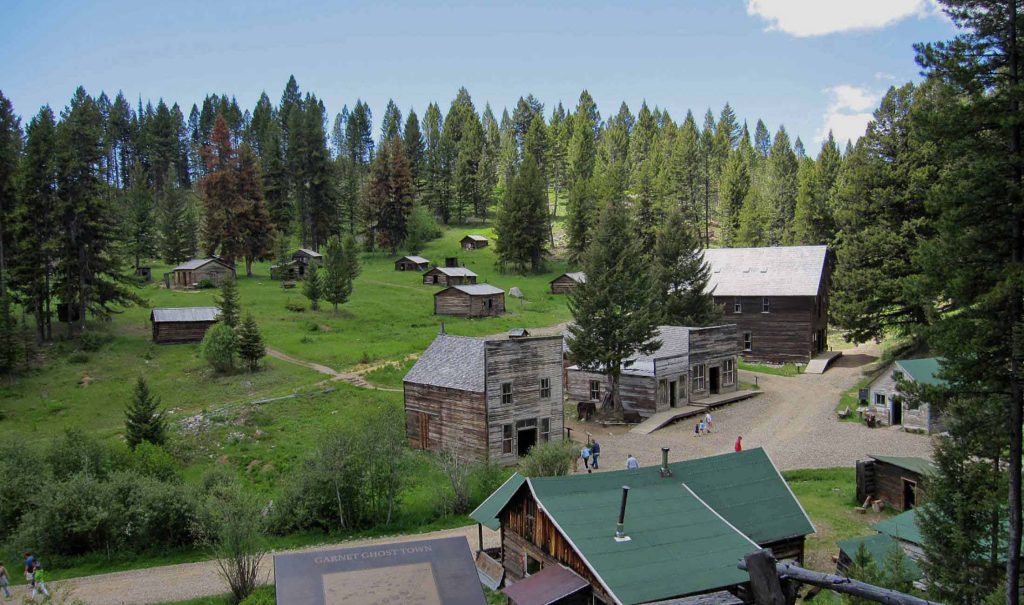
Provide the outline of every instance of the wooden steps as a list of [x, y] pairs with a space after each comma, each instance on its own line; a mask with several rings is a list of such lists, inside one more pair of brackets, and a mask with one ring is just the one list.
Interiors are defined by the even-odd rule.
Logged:
[[809, 374], [823, 374], [831, 364], [831, 363], [843, 355], [841, 351], [827, 351], [817, 355], [812, 359], [808, 363], [805, 367], [804, 373]]

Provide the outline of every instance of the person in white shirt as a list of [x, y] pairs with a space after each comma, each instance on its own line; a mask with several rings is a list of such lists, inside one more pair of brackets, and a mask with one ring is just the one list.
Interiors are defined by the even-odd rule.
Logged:
[[630, 453], [627, 458], [626, 464], [627, 470], [634, 471], [639, 468], [639, 464], [637, 459]]

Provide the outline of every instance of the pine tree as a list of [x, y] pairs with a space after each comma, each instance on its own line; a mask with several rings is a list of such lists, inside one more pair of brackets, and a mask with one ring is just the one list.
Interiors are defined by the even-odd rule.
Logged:
[[381, 132], [381, 142], [396, 138], [402, 138], [402, 133], [401, 112], [393, 100], [389, 99], [382, 119]]
[[572, 117], [571, 137], [568, 144], [567, 155], [569, 182], [574, 184], [581, 180], [589, 179], [593, 174], [596, 160], [597, 144], [596, 139], [600, 124], [600, 118], [593, 100], [585, 89], [581, 94], [576, 110]]
[[410, 109], [403, 131], [403, 149], [408, 162], [413, 181], [418, 186], [425, 154], [425, 147], [417, 115], [414, 111]]
[[596, 193], [593, 183], [588, 179], [581, 179], [574, 182], [569, 191], [567, 203], [567, 223], [566, 228], [568, 239], [568, 250], [570, 263], [578, 267], [582, 264], [591, 241], [591, 232], [597, 208]]
[[705, 261], [700, 239], [693, 231], [692, 225], [688, 224], [683, 213], [678, 209], [669, 214], [668, 219], [659, 232], [653, 253], [652, 300], [655, 306], [655, 322], [662, 324], [684, 326], [708, 326], [721, 319], [722, 314], [709, 291], [710, 269]]
[[6, 293], [8, 286], [6, 280], [13, 239], [11, 235], [12, 219], [16, 205], [17, 182], [16, 176], [19, 165], [22, 145], [22, 135], [19, 118], [14, 114], [13, 107], [9, 100], [0, 93], [0, 294]]
[[750, 161], [753, 151], [749, 145], [749, 141], [741, 139], [739, 147], [729, 155], [724, 167], [720, 178], [719, 217], [719, 242], [726, 247], [730, 247], [736, 244], [741, 225], [740, 217], [743, 206], [751, 187]]
[[211, 255], [217, 254], [230, 264], [241, 254], [241, 226], [234, 218], [241, 214], [243, 201], [239, 195], [238, 189], [237, 154], [232, 146], [227, 123], [223, 116], [218, 115], [211, 136], [211, 142], [203, 151], [207, 172], [200, 185], [204, 206], [203, 239], [206, 252]]
[[236, 181], [240, 200], [240, 213], [233, 219], [240, 224], [241, 245], [239, 249], [245, 261], [246, 275], [252, 277], [252, 262], [259, 260], [266, 260], [272, 257], [273, 244], [277, 235], [266, 204], [263, 198], [263, 188], [258, 172], [257, 159], [249, 146], [244, 144], [239, 149]]
[[497, 246], [498, 265], [503, 271], [507, 269], [523, 274], [529, 271], [542, 272], [547, 253], [547, 233], [548, 227], [547, 200], [544, 182], [532, 153], [528, 150], [519, 171], [506, 192], [498, 212], [495, 230], [498, 237]]
[[754, 149], [762, 159], [767, 159], [769, 155], [772, 143], [769, 131], [763, 121], [759, 119], [756, 125], [754, 135]]
[[323, 298], [322, 285], [323, 280], [317, 263], [311, 263], [306, 272], [305, 278], [303, 282], [303, 294], [310, 302], [312, 311], [319, 310], [319, 301]]
[[569, 299], [569, 307], [575, 320], [569, 327], [568, 342], [571, 360], [585, 370], [606, 373], [609, 387], [603, 404], [612, 415], [622, 415], [622, 405], [619, 386], [623, 360], [638, 354], [649, 353], [661, 345], [656, 339], [656, 325], [650, 297], [650, 273], [644, 265], [644, 259], [637, 248], [631, 217], [621, 201], [612, 198], [601, 211], [595, 231], [594, 240], [587, 253], [585, 267], [587, 280], [578, 286]]
[[134, 450], [141, 442], [147, 442], [158, 446], [166, 443], [167, 433], [165, 411], [161, 410], [159, 399], [152, 394], [144, 377], [140, 376], [136, 383], [131, 401], [125, 408], [125, 436], [128, 446]]
[[401, 140], [396, 137], [383, 141], [371, 167], [368, 185], [367, 199], [374, 215], [373, 221], [376, 231], [385, 239], [385, 243], [392, 254], [404, 243], [408, 232], [408, 220], [415, 197], [415, 190], [411, 172]]
[[323, 253], [324, 258], [321, 273], [322, 293], [323, 299], [331, 303], [336, 314], [339, 305], [347, 302], [352, 292], [354, 279], [358, 272], [358, 253], [355, 241], [350, 235], [343, 242], [339, 237], [335, 236], [328, 240]]
[[239, 327], [237, 331], [238, 337], [238, 345], [239, 357], [246, 365], [251, 373], [258, 370], [260, 365], [260, 361], [266, 354], [266, 347], [258, 326], [251, 312], [247, 313], [245, 319]]
[[818, 180], [818, 171], [814, 160], [804, 157], [799, 162], [797, 177], [798, 187], [794, 214], [792, 226], [788, 231], [787, 243], [793, 245], [813, 245], [826, 243], [831, 235], [827, 231], [827, 209], [820, 182]]
[[137, 270], [141, 265], [142, 259], [152, 257], [156, 251], [156, 235], [153, 222], [154, 206], [151, 190], [146, 186], [146, 179], [140, 165], [133, 169], [132, 185], [123, 195], [122, 221], [123, 237], [126, 249], [133, 260], [134, 266]]
[[659, 173], [657, 187], [661, 205], [666, 209], [681, 208], [690, 222], [696, 224], [703, 217], [702, 198], [702, 181], [700, 171], [701, 162], [700, 158], [699, 135], [692, 113], [688, 112], [685, 120], [674, 137], [670, 154]]
[[787, 241], [787, 234], [792, 225], [795, 209], [798, 184], [797, 176], [798, 166], [796, 156], [790, 145], [790, 140], [784, 128], [780, 126], [774, 139], [765, 168], [766, 172], [764, 199], [768, 222], [766, 232], [768, 245], [779, 245]]
[[215, 303], [220, 312], [218, 320], [223, 323], [233, 328], [237, 328], [240, 320], [240, 308], [239, 295], [236, 281], [229, 277], [222, 280], [220, 287], [220, 292], [219, 296], [215, 297]]
[[19, 338], [17, 321], [13, 313], [10, 295], [5, 291], [0, 291], [0, 374], [9, 374], [15, 371], [19, 362], [23, 356], [23, 346]]
[[421, 197], [424, 204], [428, 208], [444, 222], [448, 222], [448, 216], [445, 209], [447, 203], [446, 196], [441, 184], [442, 162], [440, 145], [442, 118], [439, 108], [436, 103], [430, 103], [424, 116], [424, 159], [422, 173], [424, 185], [421, 191]]

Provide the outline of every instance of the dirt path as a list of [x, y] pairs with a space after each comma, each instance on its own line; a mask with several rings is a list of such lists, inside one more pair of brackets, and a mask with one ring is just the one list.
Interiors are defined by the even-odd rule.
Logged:
[[[186, 600], [226, 593], [227, 589], [219, 575], [215, 561], [202, 562], [174, 565], [91, 576], [47, 583], [54, 587], [70, 590], [73, 598], [87, 605], [139, 605]], [[458, 528], [427, 533], [395, 536], [375, 539], [352, 541], [281, 552], [298, 552], [328, 550], [337, 548], [451, 537], [466, 537], [470, 550], [475, 551], [477, 543], [477, 528], [475, 524]], [[261, 580], [266, 583], [273, 583], [273, 556], [267, 556], [261, 566]], [[499, 546], [498, 532], [484, 528], [484, 547]], [[16, 587], [15, 599], [24, 591], [24, 587]]]
[[323, 365], [293, 357], [275, 349], [268, 347], [266, 351], [268, 355], [282, 361], [308, 368], [330, 377], [328, 381], [341, 381], [362, 388], [394, 392], [401, 392], [401, 389], [380, 387], [372, 384], [364, 378], [363, 374], [373, 370], [387, 362], [374, 366], [368, 366], [359, 372], [340, 372], [329, 367]]

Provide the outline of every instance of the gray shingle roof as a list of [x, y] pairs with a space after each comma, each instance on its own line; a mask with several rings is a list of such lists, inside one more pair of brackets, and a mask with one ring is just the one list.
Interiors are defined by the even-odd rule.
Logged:
[[397, 260], [407, 260], [417, 264], [428, 264], [429, 260], [420, 256], [405, 256]]
[[450, 277], [477, 277], [477, 274], [469, 269], [464, 267], [436, 267], [430, 271], [436, 271]]
[[504, 290], [488, 284], [472, 284], [468, 285], [462, 285], [450, 286], [470, 295], [485, 295], [504, 294]]
[[[694, 328], [678, 326], [658, 326], [656, 338], [661, 341], [661, 348], [648, 355], [636, 355], [624, 361], [622, 370], [623, 374], [653, 376], [655, 372], [655, 360], [675, 357], [688, 354], [690, 338], [690, 331]], [[580, 369], [575, 364], [572, 369]]]
[[484, 236], [476, 234], [468, 234], [470, 235], [466, 235], [463, 239], [469, 238], [470, 239], [476, 241], [489, 241], [487, 240], [489, 239]]
[[303, 253], [313, 258], [321, 258], [322, 254], [312, 250], [303, 248], [300, 248], [295, 254]]
[[586, 283], [586, 276], [585, 272], [568, 272], [556, 277], [554, 281], [560, 279], [563, 277], [567, 277], [576, 282], [577, 283]]
[[209, 257], [211, 258], [196, 259], [192, 259], [181, 264], [175, 267], [172, 271], [185, 270], [195, 270], [211, 262], [217, 262], [226, 266], [228, 264], [215, 258]]
[[151, 321], [158, 323], [199, 322], [215, 322], [220, 314], [220, 310], [216, 307], [187, 307], [183, 308], [156, 308], [151, 311]]
[[708, 249], [703, 252], [711, 271], [708, 288], [717, 296], [813, 296], [818, 293], [825, 266], [828, 250], [826, 246], [794, 246], [789, 247], [737, 248]]
[[438, 335], [403, 379], [406, 382], [481, 393], [485, 391], [485, 339], [445, 335]]

